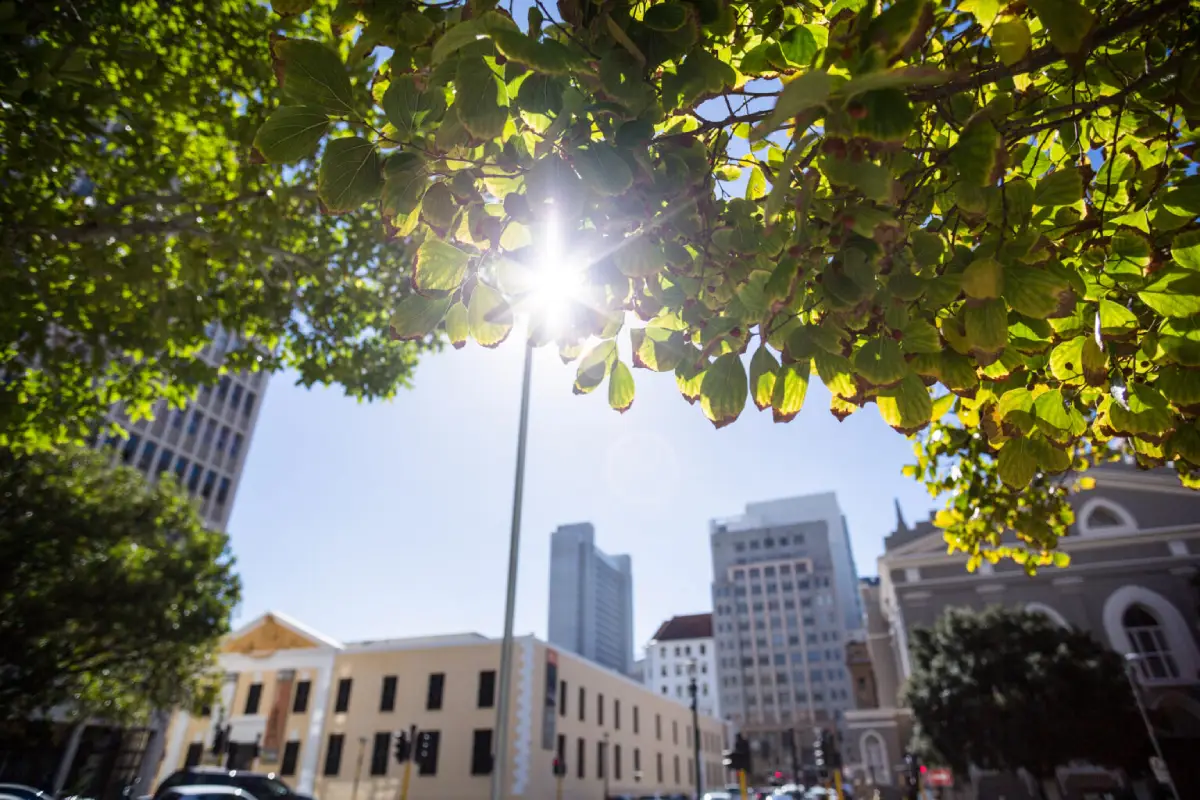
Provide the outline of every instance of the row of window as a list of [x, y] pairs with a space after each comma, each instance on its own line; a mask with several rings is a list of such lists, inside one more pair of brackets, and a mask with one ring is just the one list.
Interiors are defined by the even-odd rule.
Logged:
[[[785, 665], [789, 659], [794, 665], [806, 661], [804, 651], [797, 650], [789, 653], [776, 652], [771, 656], [764, 654], [759, 654], [757, 664], [762, 665], [768, 665], [773, 664], [777, 666]], [[839, 651], [831, 649], [826, 649], [823, 654], [820, 650], [807, 650], [807, 661], [816, 662], [824, 660], [833, 661], [839, 661]], [[747, 667], [753, 666], [751, 659], [744, 656], [739, 659], [734, 657], [720, 658], [721, 666], [726, 668]], [[742, 645], [744, 649], [749, 649], [750, 644], [748, 640], [743, 640]]]
[[[484, 670], [479, 673], [477, 689], [477, 707], [483, 709], [494, 708], [496, 672], [492, 670]], [[445, 689], [445, 673], [431, 673], [428, 679], [425, 710], [442, 710]], [[379, 712], [390, 712], [395, 710], [398, 676], [390, 675], [383, 677], [381, 682]], [[337, 685], [334, 713], [348, 713], [353, 687], [353, 678], [341, 678]], [[307, 713], [311, 684], [309, 680], [296, 682], [291, 712], [298, 714]], [[244, 708], [245, 715], [255, 715], [259, 712], [262, 695], [262, 683], [254, 683], [249, 687]]]
[[737, 542], [734, 546], [736, 552], [743, 552], [748, 548], [749, 550], [770, 549], [777, 545], [781, 547], [790, 545], [803, 545], [805, 540], [804, 534], [797, 534], [790, 537], [786, 536], [779, 536], [777, 539], [769, 536], [761, 540], [752, 540], [748, 542]]
[[[832, 669], [823, 670], [815, 669], [807, 671], [801, 669], [795, 670], [792, 674], [796, 683], [805, 683], [806, 675], [811, 682], [834, 681], [842, 680], [846, 678], [845, 670], [840, 668]], [[754, 674], [748, 673], [740, 678], [736, 675], [727, 676], [722, 679], [722, 686], [736, 686], [740, 683], [747, 686], [755, 686], [756, 679]], [[789, 682], [789, 674], [785, 671], [776, 671], [775, 676], [775, 684], [785, 684]], [[764, 674], [761, 681], [765, 685], [770, 685], [770, 674]]]
[[187, 437], [196, 437], [203, 430], [199, 446], [203, 449], [216, 440], [216, 449], [218, 453], [224, 452], [228, 445], [230, 459], [237, 459], [244, 444], [244, 435], [235, 431], [228, 425], [222, 425], [217, 416], [207, 417], [197, 408], [172, 411], [171, 426], [176, 429], [184, 428], [184, 420], [191, 414], [187, 422], [186, 433]]
[[[575, 777], [579, 779], [586, 779], [588, 746], [585, 738], [579, 737], [576, 742], [573, 770]], [[605, 779], [608, 765], [609, 742], [598, 740], [595, 747], [596, 779]], [[612, 780], [623, 781], [623, 752], [620, 743], [611, 744], [612, 760]], [[566, 736], [560, 733], [557, 737], [556, 757], [571, 770], [566, 751]], [[655, 759], [656, 781], [661, 785], [664, 781], [664, 753], [658, 752]], [[677, 785], [681, 783], [682, 762], [679, 755], [673, 755], [673, 780]], [[635, 775], [642, 770], [641, 750], [635, 747], [632, 751], [632, 770]], [[688, 785], [693, 785], [694, 765], [693, 759], [687, 758], [686, 779]]]
[[[676, 676], [683, 676], [684, 664], [676, 664], [674, 672]], [[699, 666], [700, 674], [708, 674], [707, 662], [701, 662]], [[668, 667], [664, 664], [661, 668], [661, 676], [666, 677], [668, 674]]]
[[[160, 452], [155, 441], [147, 440], [135, 467], [147, 475], [154, 474], [160, 476], [170, 470], [173, 462], [177, 482], [192, 495], [198, 494], [205, 499], [212, 497], [215, 491], [217, 505], [226, 503], [232, 487], [231, 479], [209, 468], [206, 475], [204, 467], [200, 462], [193, 464], [182, 454], [177, 459], [174, 450], [164, 447]], [[121, 450], [121, 458], [123, 463], [131, 466], [142, 440], [139, 434], [134, 433], [129, 436]], [[116, 446], [118, 440], [115, 435], [108, 439], [110, 446]]]
[[[760, 613], [766, 611], [794, 610], [798, 607], [795, 598], [788, 597], [782, 600], [753, 601], [752, 603], [740, 602], [733, 604], [718, 604], [714, 612], [719, 616], [727, 616], [735, 614], [748, 614], [752, 611]], [[827, 606], [833, 604], [832, 595], [828, 593], [822, 593], [812, 596], [801, 596], [798, 606], [803, 610], [814, 607], [814, 598], [816, 606]], [[774, 593], [774, 584], [767, 584], [767, 594]], [[784, 591], [791, 591], [791, 585], [787, 582], [783, 582]], [[807, 589], [807, 585], [803, 585], [801, 589]]]
[[[792, 697], [797, 704], [804, 704], [809, 702], [809, 697], [815, 703], [821, 703], [826, 701], [826, 693], [822, 690], [814, 690], [810, 693], [802, 690], [797, 690], [793, 693], [789, 692], [778, 692], [778, 701], [780, 705], [787, 705], [792, 702]], [[849, 693], [843, 689], [831, 689], [828, 693], [829, 701], [849, 700]], [[758, 694], [747, 693], [745, 697], [745, 705], [752, 707], [758, 705]], [[763, 694], [763, 705], [775, 705], [775, 694]], [[732, 696], [726, 702], [737, 699]]]
[[[709, 694], [709, 684], [706, 682], [700, 684], [700, 695], [707, 697]], [[675, 688], [675, 694], [677, 698], [683, 698], [683, 684], [678, 684]], [[669, 695], [669, 687], [665, 684], [661, 686], [661, 694], [665, 696]]]
[[[691, 645], [678, 646], [678, 645], [674, 647], [674, 657], [688, 656], [692, 656], [692, 649]], [[706, 655], [706, 646], [703, 642], [698, 645], [698, 655], [702, 656]], [[660, 655], [663, 659], [667, 657], [668, 650], [667, 646], [660, 646]]]

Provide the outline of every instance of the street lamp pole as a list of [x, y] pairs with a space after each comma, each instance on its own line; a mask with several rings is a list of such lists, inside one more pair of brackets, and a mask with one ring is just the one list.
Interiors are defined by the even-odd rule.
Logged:
[[1159, 741], [1145, 707], [1133, 673], [1134, 663], [1141, 659], [1143, 655], [1136, 653], [1127, 653], [1126, 657], [1126, 676], [1129, 682], [1132, 693], [1157, 757], [1166, 769], [1167, 785], [1175, 800], [1181, 800], [1169, 768], [1166, 763]]
[[499, 695], [497, 707], [496, 739], [491, 786], [491, 800], [503, 800], [507, 769], [506, 759], [508, 746], [511, 693], [513, 634], [521, 521], [529, 412], [533, 345], [528, 337], [525, 346], [521, 393], [510, 539], [504, 626], [499, 673]]
[[696, 797], [700, 798], [703, 791], [701, 752], [701, 735], [698, 717], [698, 707], [697, 664], [695, 658], [689, 662], [689, 684], [688, 688], [691, 700], [695, 781]]

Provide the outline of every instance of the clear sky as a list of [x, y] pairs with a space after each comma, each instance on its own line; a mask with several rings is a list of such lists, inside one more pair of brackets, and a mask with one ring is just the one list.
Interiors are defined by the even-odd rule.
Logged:
[[[335, 389], [310, 391], [292, 385], [292, 375], [276, 375], [267, 391], [229, 527], [244, 584], [244, 601], [236, 617], [242, 622], [268, 609], [281, 611], [342, 640], [470, 631], [501, 635], [518, 409], [521, 348], [515, 336], [494, 352], [472, 345], [426, 357], [415, 373], [414, 388], [388, 403], [358, 404]], [[898, 497], [909, 521], [925, 516], [933, 504], [924, 488], [899, 473], [912, 458], [910, 442], [883, 424], [873, 404], [840, 423], [828, 412], [828, 394], [814, 378], [803, 412], [790, 424], [778, 425], [750, 404], [737, 423], [718, 431], [678, 394], [673, 376], [635, 369], [637, 400], [624, 416], [609, 409], [604, 385], [590, 396], [572, 395], [573, 371], [548, 350], [535, 357], [516, 632], [546, 636], [549, 534], [560, 523], [593, 521], [601, 549], [633, 556], [635, 641], [639, 650], [664, 618], [711, 609], [708, 520], [741, 513], [747, 502], [835, 490], [847, 518], [859, 575], [874, 575], [883, 537], [894, 527], [893, 499]]]

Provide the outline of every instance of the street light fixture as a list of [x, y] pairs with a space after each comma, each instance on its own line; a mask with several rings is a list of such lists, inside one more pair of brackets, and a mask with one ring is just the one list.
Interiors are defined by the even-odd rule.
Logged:
[[1130, 685], [1132, 693], [1157, 757], [1166, 770], [1166, 783], [1175, 800], [1180, 800], [1180, 796], [1170, 773], [1155, 731], [1142, 700], [1141, 693], [1134, 675], [1134, 665], [1145, 658], [1144, 654], [1136, 653], [1126, 653], [1125, 658], [1125, 673]]
[[535, 325], [539, 323], [544, 329], [554, 334], [566, 324], [569, 305], [578, 299], [583, 289], [583, 268], [566, 253], [559, 222], [552, 212], [546, 219], [539, 241], [537, 259], [532, 269], [521, 276], [525, 296], [518, 309], [527, 312], [515, 472], [506, 589], [505, 613], [499, 673], [499, 695], [497, 705], [496, 741], [490, 796], [492, 800], [503, 800], [506, 779], [511, 697], [513, 634], [521, 525]]
[[689, 680], [688, 689], [691, 701], [694, 760], [693, 758], [695, 777], [696, 797], [700, 798], [703, 790], [701, 751], [701, 736], [698, 718], [698, 704], [697, 677], [698, 669], [697, 660], [693, 658], [688, 663], [688, 670]]

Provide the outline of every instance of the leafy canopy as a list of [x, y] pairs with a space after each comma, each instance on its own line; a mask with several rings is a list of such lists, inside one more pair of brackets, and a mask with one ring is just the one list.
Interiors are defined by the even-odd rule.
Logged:
[[575, 392], [589, 392], [610, 380], [609, 399], [621, 411], [634, 401], [626, 350], [634, 367], [673, 374], [683, 396], [719, 427], [738, 419], [749, 398], [784, 422], [800, 413], [813, 375], [828, 387], [839, 420], [873, 404], [886, 423], [908, 437], [924, 432], [911, 473], [954, 498], [941, 519], [950, 543], [978, 558], [1006, 555], [998, 534], [1014, 527], [1030, 564], [1045, 563], [1071, 516], [1054, 476], [1082, 467], [1120, 442], [1148, 467], [1172, 461], [1188, 486], [1200, 478], [1200, 178], [1195, 175], [1200, 19], [1187, 1], [1039, 0], [1024, 3], [846, 0], [665, 0], [661, 2], [559, 0], [554, 12], [537, 2], [522, 21], [491, 0], [342, 2], [333, 13], [291, 0], [277, 10], [315, 20], [326, 36], [273, 42], [282, 104], [258, 133], [258, 150], [270, 162], [287, 163], [302, 154], [322, 160], [322, 200], [336, 211], [367, 204], [389, 232], [417, 245], [414, 295], [393, 305], [392, 326], [403, 339], [443, 332], [457, 347], [470, 337], [489, 347], [504, 339], [527, 294], [526, 280], [548, 226], [555, 225], [586, 277], [565, 330], [534, 325], [533, 338], [580, 362]]
[[1149, 742], [1140, 735], [1143, 729], [1124, 672], [1123, 658], [1101, 646], [1085, 632], [1060, 628], [1044, 614], [995, 606], [983, 611], [958, 608], [947, 610], [931, 629], [914, 629], [911, 639], [913, 671], [904, 692], [917, 724], [916, 741], [928, 757], [965, 775], [969, 766], [1006, 771], [1024, 768], [1039, 778], [1050, 777], [1057, 767], [1078, 759], [1103, 766], [1144, 768]]
[[[163, 394], [178, 404], [215, 379], [214, 368], [197, 358], [215, 323], [255, 344], [228, 356], [227, 370], [295, 368], [304, 384], [339, 383], [357, 398], [387, 397], [407, 380], [418, 347], [382, 338], [394, 298], [408, 292], [409, 265], [370, 214], [323, 216], [316, 190], [328, 186], [306, 153], [329, 126], [324, 117], [305, 112], [272, 116], [261, 102], [275, 93], [266, 31], [316, 35], [300, 21], [281, 22], [261, 3], [238, 0], [120, 0], [17, 2], [0, 2], [0, 372], [0, 444], [31, 450], [81, 438], [111, 404], [122, 400], [136, 419]], [[296, 157], [287, 170], [254, 158], [255, 134]]]
[[214, 688], [202, 674], [214, 666], [217, 641], [229, 631], [229, 618], [241, 591], [224, 534], [205, 530], [190, 500], [168, 478], [153, 487], [133, 468], [110, 468], [108, 454], [68, 448], [25, 456], [0, 448], [0, 638], [6, 643], [0, 655], [0, 721], [17, 723], [59, 706], [79, 716], [126, 720], [154, 709], [202, 703]]

